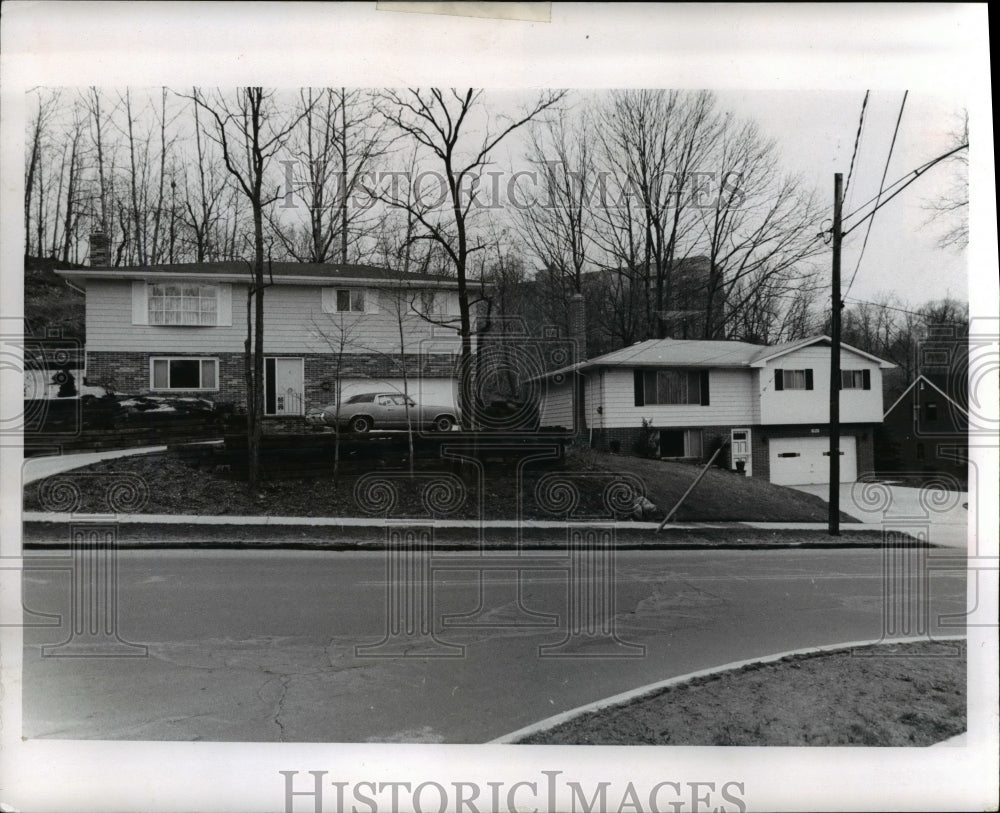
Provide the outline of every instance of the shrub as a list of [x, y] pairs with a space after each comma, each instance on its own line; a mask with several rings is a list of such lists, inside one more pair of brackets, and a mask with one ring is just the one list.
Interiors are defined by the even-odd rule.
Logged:
[[659, 445], [657, 431], [652, 425], [651, 420], [643, 418], [639, 433], [634, 445], [634, 451], [637, 456], [648, 458], [656, 458], [658, 455]]

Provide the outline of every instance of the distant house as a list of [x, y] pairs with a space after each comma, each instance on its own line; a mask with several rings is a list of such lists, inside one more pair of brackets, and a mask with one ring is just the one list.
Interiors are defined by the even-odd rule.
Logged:
[[[366, 390], [402, 390], [405, 367], [410, 394], [419, 401], [454, 404], [456, 397], [454, 373], [461, 343], [453, 325], [458, 311], [457, 282], [451, 278], [413, 274], [401, 279], [387, 270], [370, 266], [274, 262], [265, 269], [269, 284], [264, 294], [265, 411], [268, 416], [294, 416], [335, 401]], [[90, 384], [106, 385], [122, 393], [187, 395], [240, 404], [246, 402], [245, 351], [250, 276], [246, 262], [209, 262], [205, 263], [126, 267], [94, 266], [56, 272], [86, 292], [86, 331], [85, 376]], [[403, 342], [400, 338], [399, 313], [403, 313]]]
[[969, 411], [946, 391], [947, 383], [943, 378], [937, 384], [928, 375], [919, 375], [885, 412], [882, 424], [875, 435], [875, 463], [878, 471], [920, 474], [943, 472], [953, 475], [963, 482], [967, 481]]
[[[829, 432], [830, 340], [825, 335], [774, 346], [763, 346], [743, 342], [662, 339], [647, 341], [547, 374], [541, 405], [541, 425], [585, 430], [595, 448], [632, 454], [639, 443], [649, 443], [649, 452], [664, 458], [706, 460], [726, 440], [731, 444], [723, 459], [731, 467], [782, 485], [829, 482]], [[850, 482], [873, 467], [873, 430], [883, 421], [882, 371], [895, 365], [845, 344], [841, 351], [841, 481]], [[582, 392], [583, 406], [574, 408], [574, 392]]]

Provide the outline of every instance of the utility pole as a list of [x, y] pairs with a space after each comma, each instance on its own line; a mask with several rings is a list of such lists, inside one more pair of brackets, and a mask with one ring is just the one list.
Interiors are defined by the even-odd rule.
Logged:
[[829, 406], [829, 501], [828, 534], [834, 536], [840, 535], [839, 519], [840, 439], [840, 394], [841, 384], [840, 355], [841, 333], [841, 265], [842, 173], [836, 173], [834, 179], [834, 208], [832, 232], [832, 292], [830, 381]]

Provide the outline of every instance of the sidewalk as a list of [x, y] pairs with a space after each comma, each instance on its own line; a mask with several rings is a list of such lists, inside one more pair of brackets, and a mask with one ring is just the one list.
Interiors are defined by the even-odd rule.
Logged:
[[25, 459], [22, 468], [23, 485], [57, 474], [92, 464], [100, 461], [124, 457], [165, 451], [168, 446], [153, 446], [95, 452], [81, 452], [68, 454], [34, 457]]

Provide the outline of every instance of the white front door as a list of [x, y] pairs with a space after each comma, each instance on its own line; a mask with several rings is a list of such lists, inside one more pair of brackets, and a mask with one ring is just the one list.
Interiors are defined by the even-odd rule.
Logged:
[[304, 415], [303, 381], [303, 360], [299, 358], [265, 358], [265, 414], [274, 416], [279, 415]]
[[[772, 483], [785, 485], [820, 484], [829, 483], [829, 437], [796, 437], [792, 438], [770, 438], [769, 445], [770, 479]], [[857, 476], [856, 437], [843, 435], [840, 440], [840, 482], [854, 482]]]

